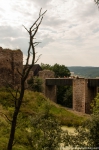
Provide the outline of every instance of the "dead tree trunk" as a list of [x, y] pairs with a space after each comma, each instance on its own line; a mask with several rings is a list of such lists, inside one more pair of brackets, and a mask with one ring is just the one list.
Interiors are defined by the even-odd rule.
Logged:
[[[18, 89], [17, 88], [16, 95], [15, 97], [13, 94], [13, 96], [15, 103], [15, 108], [12, 119], [11, 124], [11, 128], [10, 135], [7, 147], [7, 150], [12, 150], [13, 143], [14, 139], [15, 132], [17, 123], [17, 119], [20, 109], [23, 99], [25, 90], [25, 82], [31, 69], [35, 63], [39, 59], [40, 55], [37, 59], [36, 61], [35, 58], [35, 46], [39, 44], [39, 42], [34, 42], [34, 38], [42, 21], [43, 17], [46, 12], [46, 11], [43, 13], [42, 14], [40, 9], [39, 17], [37, 19], [32, 25], [29, 30], [24, 26], [24, 27], [27, 31], [29, 33], [30, 39], [28, 51], [26, 63], [25, 67], [23, 69], [22, 73], [18, 71], [19, 75], [20, 73], [21, 79], [21, 86], [20, 90]], [[29, 65], [30, 56], [32, 55], [32, 63]], [[19, 96], [18, 98], [18, 94], [19, 92]]]

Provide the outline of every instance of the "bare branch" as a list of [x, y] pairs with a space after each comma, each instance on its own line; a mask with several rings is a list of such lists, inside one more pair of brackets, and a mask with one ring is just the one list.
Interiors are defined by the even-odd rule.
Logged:
[[35, 62], [36, 64], [37, 62], [40, 58], [42, 54], [40, 54]]
[[43, 15], [38, 25], [37, 26], [37, 27], [33, 35], [31, 36], [34, 37], [35, 36], [41, 23], [41, 21], [42, 23]]
[[43, 16], [47, 11], [47, 10], [41, 15]]
[[39, 12], [40, 16], [38, 18], [33, 24], [30, 29], [34, 28], [32, 27], [37, 23], [35, 22], [39, 22], [37, 21], [48, 11], [46, 10], [42, 15], [41, 12], [41, 8], [40, 10], [40, 14]]
[[7, 89], [8, 93], [9, 91], [10, 93], [14, 99], [14, 100], [18, 99], [16, 97], [8, 87]]
[[36, 45], [33, 46], [35, 47], [40, 43], [42, 42], [34, 42], [36, 43], [32, 43]]
[[23, 73], [22, 74], [24, 75], [26, 70], [29, 63], [30, 54], [31, 44], [29, 44], [28, 52], [27, 61], [26, 59], [26, 64], [23, 69]]
[[[41, 10], [43, 9], [40, 9], [39, 16], [36, 20], [32, 25], [29, 30], [23, 25], [23, 26], [27, 31], [29, 34], [29, 39], [30, 39], [29, 43], [29, 47], [27, 53], [26, 65], [24, 67], [22, 73], [21, 73], [18, 71], [21, 77], [21, 85], [20, 89], [19, 98], [18, 95], [19, 89], [17, 89], [16, 94], [15, 96], [10, 90], [10, 92], [14, 99], [15, 103], [15, 109], [13, 115], [12, 123], [11, 126], [11, 130], [8, 144], [7, 149], [8, 150], [12, 150], [12, 147], [14, 139], [15, 131], [17, 123], [17, 117], [19, 113], [21, 105], [22, 104], [25, 90], [25, 82], [28, 76], [31, 69], [35, 63], [35, 47], [38, 43], [39, 45], [39, 42], [33, 42], [35, 36], [42, 21], [43, 17], [43, 16], [46, 12], [47, 10], [41, 14]], [[31, 53], [32, 55], [32, 62], [29, 66], [29, 61], [31, 57]], [[36, 63], [39, 59], [41, 55], [40, 54], [36, 61]]]
[[39, 14], [39, 16], [41, 16], [41, 12], [42, 8], [41, 7]]
[[12, 122], [13, 121], [9, 119], [6, 114], [5, 114], [1, 112], [0, 113], [0, 114], [4, 115], [8, 121]]
[[35, 29], [36, 31], [37, 26], [31, 30], [33, 32]]
[[23, 25], [22, 25], [27, 31], [29, 33], [28, 29]]
[[15, 97], [17, 98], [18, 96], [18, 92], [20, 95], [19, 86], [16, 91], [16, 93]]
[[16, 144], [16, 141], [14, 139], [13, 146]]
[[18, 72], [20, 76], [24, 76], [22, 74], [18, 69], [17, 67], [17, 72]]

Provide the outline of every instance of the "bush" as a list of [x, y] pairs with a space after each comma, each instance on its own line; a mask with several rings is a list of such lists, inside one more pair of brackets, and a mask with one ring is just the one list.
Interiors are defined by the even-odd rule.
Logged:
[[89, 119], [88, 119], [84, 122], [83, 122], [81, 126], [77, 128], [76, 129], [74, 133], [75, 134], [70, 134], [66, 131], [64, 138], [65, 139], [64, 141], [66, 146], [71, 145], [69, 146], [76, 147], [87, 147], [84, 149], [88, 149], [88, 147], [92, 147], [93, 149], [96, 148], [94, 149], [99, 149], [99, 92], [96, 97], [92, 103], [91, 105], [93, 108], [92, 107], [93, 112]]
[[30, 89], [34, 91], [41, 92], [42, 92], [42, 82], [41, 78], [37, 77], [32, 77], [34, 78], [29, 79], [27, 82], [29, 86]]
[[31, 131], [28, 137], [28, 139], [30, 143], [32, 149], [39, 150], [58, 150], [61, 140], [61, 131], [62, 133], [61, 127], [57, 119], [51, 114], [49, 110], [49, 106], [46, 105], [46, 108], [45, 113], [35, 115], [35, 117], [32, 117], [31, 120], [32, 128], [29, 130]]

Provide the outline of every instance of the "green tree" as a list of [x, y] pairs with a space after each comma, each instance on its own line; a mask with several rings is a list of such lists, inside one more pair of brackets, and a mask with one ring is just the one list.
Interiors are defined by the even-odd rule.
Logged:
[[99, 149], [99, 92], [96, 97], [92, 103], [92, 105], [93, 109], [92, 107], [93, 112], [89, 118], [89, 120], [88, 118], [85, 122], [84, 121], [80, 127], [76, 128], [74, 134], [69, 134], [67, 130], [64, 137], [65, 144], [66, 146], [70, 145], [68, 146], [77, 147], [85, 147], [85, 149], [89, 149], [87, 148], [90, 147], [93, 149], [96, 148], [94, 149]]
[[[73, 107], [71, 106], [72, 102], [72, 95], [71, 87], [69, 86], [57, 86], [57, 103], [67, 107]], [[55, 77], [57, 78], [58, 77], [62, 78], [61, 77], [63, 78], [64, 77], [69, 77], [70, 76], [70, 72], [68, 68], [64, 65], [60, 65], [56, 63], [56, 65], [55, 63], [52, 67], [52, 69], [55, 73]], [[70, 90], [71, 92], [69, 92]]]
[[29, 85], [29, 89], [33, 91], [42, 92], [42, 87], [43, 89], [42, 84], [42, 79], [38, 77], [33, 77], [27, 81], [28, 85]]
[[67, 88], [65, 92], [64, 91], [63, 100], [63, 105], [67, 107], [72, 108], [72, 87], [68, 86], [67, 87]]
[[56, 72], [55, 73], [55, 77], [57, 78], [58, 77], [69, 77], [70, 76], [70, 72], [68, 68], [64, 65], [60, 65], [56, 63], [56, 65], [55, 63], [52, 67], [52, 71]]
[[91, 106], [93, 114], [99, 114], [99, 93], [97, 93], [96, 97], [94, 99], [91, 104]]
[[[72, 105], [72, 88], [69, 86], [57, 86], [57, 103], [67, 107], [70, 107], [71, 109]], [[59, 78], [69, 77], [70, 76], [70, 72], [68, 68], [64, 65], [60, 65], [56, 63], [57, 64], [52, 65], [52, 66], [48, 64], [44, 64], [42, 63], [41, 65], [42, 69], [51, 70], [55, 72], [55, 76], [56, 78], [61, 77]]]
[[61, 106], [65, 106], [71, 108], [72, 108], [72, 87], [70, 86], [57, 86], [57, 103], [63, 105]]
[[48, 64], [45, 64], [41, 63], [41, 66], [43, 70], [46, 69], [47, 70], [51, 70], [55, 72], [55, 76], [56, 78], [59, 77], [69, 77], [70, 76], [70, 72], [68, 68], [64, 65], [60, 65], [56, 63], [57, 64], [52, 65], [52, 66]]
[[48, 64], [41, 63], [41, 68], [44, 70], [52, 70], [52, 66]]
[[31, 118], [31, 120], [32, 128], [30, 128], [31, 132], [29, 134], [28, 138], [31, 148], [35, 150], [58, 150], [59, 147], [61, 142], [61, 134], [62, 132], [61, 127], [59, 122], [50, 112], [50, 105], [47, 104], [45, 107], [45, 112], [43, 113], [37, 114]]

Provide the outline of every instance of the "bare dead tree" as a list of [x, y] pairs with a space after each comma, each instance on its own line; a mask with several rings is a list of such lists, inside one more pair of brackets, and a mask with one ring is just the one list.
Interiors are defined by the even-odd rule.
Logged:
[[98, 6], [99, 4], [99, 0], [94, 0], [94, 1]]
[[[15, 107], [11, 123], [11, 128], [10, 135], [7, 147], [7, 150], [12, 150], [12, 147], [14, 142], [14, 138], [17, 122], [17, 117], [19, 113], [21, 105], [23, 100], [25, 89], [25, 82], [28, 76], [31, 69], [35, 63], [40, 58], [38, 57], [36, 61], [35, 59], [35, 54], [36, 56], [35, 48], [39, 43], [40, 42], [35, 42], [34, 39], [36, 38], [34, 38], [37, 32], [42, 21], [43, 17], [46, 12], [46, 11], [42, 13], [41, 10], [43, 9], [40, 9], [39, 16], [37, 19], [32, 25], [29, 30], [24, 26], [24, 27], [28, 33], [29, 35], [29, 47], [27, 53], [28, 53], [27, 55], [26, 64], [23, 69], [22, 73], [18, 71], [18, 72], [21, 77], [21, 85], [20, 89], [21, 90], [17, 89], [16, 94], [17, 95], [13, 96], [15, 102], [15, 106], [13, 107]], [[30, 65], [29, 62], [31, 56], [32, 56], [32, 61]], [[19, 97], [18, 95], [17, 93], [19, 93]]]

